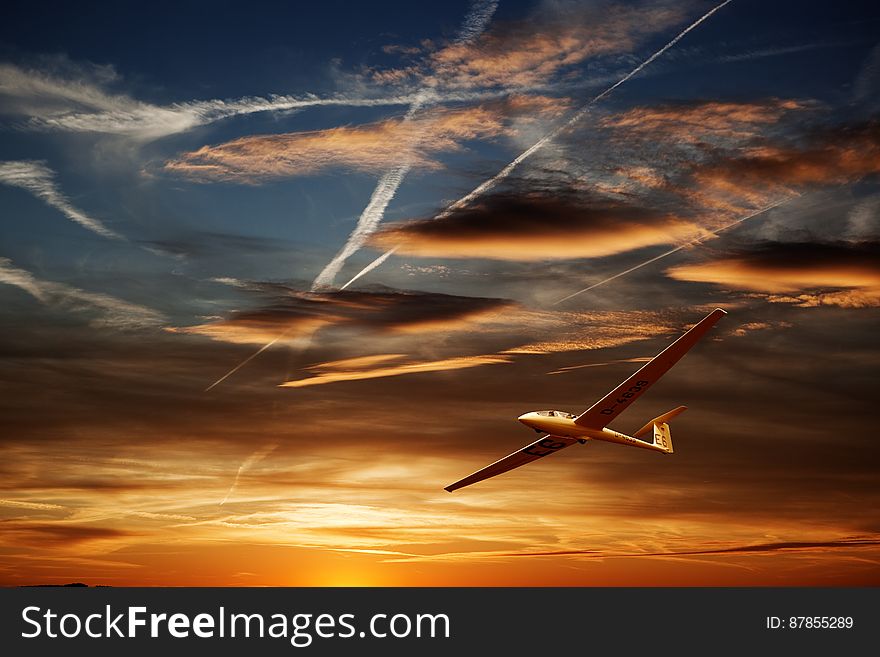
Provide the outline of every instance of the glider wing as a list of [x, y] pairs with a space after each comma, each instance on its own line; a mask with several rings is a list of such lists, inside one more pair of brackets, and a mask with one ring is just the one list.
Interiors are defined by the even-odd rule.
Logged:
[[717, 321], [727, 313], [718, 307], [709, 314], [607, 395], [574, 420], [580, 426], [596, 429], [604, 428], [658, 380], [694, 346]]
[[528, 446], [509, 455], [444, 488], [450, 492], [511, 470], [554, 453], [579, 441], [573, 438], [551, 435], [546, 435]]

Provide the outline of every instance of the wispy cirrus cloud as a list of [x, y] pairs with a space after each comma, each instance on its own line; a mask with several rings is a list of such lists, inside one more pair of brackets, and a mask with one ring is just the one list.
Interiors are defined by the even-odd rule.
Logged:
[[835, 125], [803, 134], [789, 140], [766, 140], [738, 154], [727, 154], [695, 167], [692, 176], [696, 186], [691, 195], [694, 201], [708, 207], [724, 208], [745, 203], [762, 203], [770, 196], [824, 186], [852, 183], [866, 176], [880, 173], [880, 122], [873, 120], [867, 122]]
[[395, 561], [423, 562], [432, 561], [452, 561], [466, 559], [483, 559], [487, 560], [511, 557], [568, 557], [580, 559], [653, 559], [695, 557], [707, 557], [733, 555], [762, 555], [787, 552], [796, 553], [801, 552], [815, 557], [829, 552], [864, 549], [873, 552], [880, 544], [880, 540], [876, 535], [855, 537], [845, 536], [835, 540], [819, 540], [783, 541], [772, 543], [755, 543], [744, 545], [733, 544], [694, 550], [644, 551], [610, 551], [595, 549], [573, 549], [544, 551], [504, 552], [486, 552], [481, 554], [453, 553], [426, 556], [400, 555], [393, 557]]
[[345, 169], [368, 172], [397, 165], [403, 156], [416, 168], [436, 169], [440, 167], [435, 154], [460, 151], [463, 143], [470, 140], [492, 138], [513, 133], [512, 118], [527, 119], [536, 116], [553, 116], [564, 110], [565, 101], [540, 96], [531, 96], [474, 106], [451, 109], [437, 108], [425, 111], [413, 118], [392, 118], [369, 124], [314, 131], [251, 136], [185, 153], [165, 164], [165, 170], [199, 181], [221, 180], [251, 183], [285, 177], [314, 175], [335, 169]]
[[94, 326], [103, 326], [118, 329], [138, 329], [158, 326], [165, 322], [165, 318], [162, 313], [147, 307], [127, 302], [111, 295], [86, 291], [64, 283], [44, 280], [23, 269], [14, 266], [11, 260], [0, 257], [0, 283], [17, 287], [44, 304], [78, 312], [97, 315], [90, 323]]
[[628, 363], [642, 363], [650, 361], [652, 357], [632, 357], [634, 358], [620, 359], [604, 362], [595, 362], [577, 365], [562, 367], [546, 373], [549, 375], [554, 375], [565, 374], [572, 371], [597, 367], [602, 367], [619, 364]]
[[[447, 371], [472, 368], [487, 365], [507, 363], [511, 361], [511, 356], [500, 354], [457, 357], [439, 360], [408, 362], [369, 368], [353, 368], [349, 366], [341, 366], [337, 363], [323, 363], [306, 368], [314, 376], [288, 381], [279, 386], [295, 388], [347, 381], [355, 381], [421, 373]], [[382, 361], [395, 360], [402, 356], [396, 355], [385, 355]]]
[[802, 101], [790, 99], [768, 99], [751, 101], [707, 101], [659, 105], [641, 106], [607, 116], [599, 122], [600, 126], [620, 131], [620, 136], [629, 140], [644, 138], [657, 142], [693, 144], [701, 142], [713, 142], [716, 147], [724, 145], [737, 146], [744, 140], [766, 134], [767, 127], [776, 124], [787, 114], [808, 109], [810, 105]]
[[[165, 329], [175, 333], [199, 336], [226, 343], [301, 347], [301, 341], [321, 329], [321, 341], [314, 349], [340, 354], [351, 353], [352, 357], [327, 361], [303, 369], [313, 376], [297, 379], [287, 387], [297, 387], [475, 367], [511, 361], [514, 357], [611, 348], [671, 332], [669, 320], [651, 312], [555, 312], [529, 309], [505, 299], [384, 290], [309, 294], [290, 290], [255, 309], [238, 311], [200, 324]], [[352, 344], [352, 335], [369, 335], [369, 351], [379, 352], [365, 355], [363, 349]], [[259, 284], [251, 284], [250, 291], [260, 293]]]
[[568, 2], [545, 4], [526, 20], [501, 23], [482, 35], [469, 42], [456, 41], [426, 53], [422, 61], [405, 67], [370, 71], [371, 78], [377, 83], [398, 84], [415, 81], [427, 82], [438, 89], [464, 89], [500, 87], [510, 89], [542, 86], [591, 58], [630, 52], [647, 38], [682, 21], [688, 7], [680, 3], [653, 1], [621, 5], [602, 2], [587, 5]]
[[108, 228], [99, 220], [90, 216], [73, 205], [57, 184], [55, 172], [43, 162], [39, 161], [23, 160], [25, 161], [8, 161], [0, 162], [0, 183], [21, 188], [29, 192], [83, 227], [103, 237], [118, 240], [124, 239], [120, 234]]
[[349, 96], [318, 97], [312, 94], [201, 100], [196, 100], [160, 105], [138, 100], [126, 94], [108, 90], [108, 85], [119, 81], [120, 77], [113, 67], [77, 64], [63, 58], [37, 67], [23, 67], [8, 63], [0, 64], [0, 113], [26, 118], [18, 127], [30, 130], [103, 134], [122, 136], [141, 142], [145, 142], [180, 133], [227, 118], [261, 112], [288, 112], [311, 107], [332, 106], [366, 107], [410, 104], [412, 99], [407, 93], [383, 97]]
[[693, 179], [705, 167], [741, 157], [756, 147], [803, 131], [795, 122], [805, 120], [815, 108], [813, 103], [801, 100], [769, 98], [746, 101], [699, 100], [684, 102], [642, 105], [603, 117], [597, 124], [604, 146], [602, 159], [590, 163], [590, 179], [597, 190], [616, 198], [629, 199], [656, 192], [677, 194], [688, 203], [713, 210], [739, 214], [753, 206], [766, 204], [769, 198], [769, 190], [744, 190], [737, 198], [716, 189], [694, 189], [699, 183]]
[[115, 542], [123, 538], [135, 535], [130, 531], [81, 523], [51, 523], [13, 520], [4, 522], [4, 531], [11, 545], [28, 545], [35, 541], [50, 546], [57, 547], [74, 545], [79, 546], [86, 543], [105, 542]]

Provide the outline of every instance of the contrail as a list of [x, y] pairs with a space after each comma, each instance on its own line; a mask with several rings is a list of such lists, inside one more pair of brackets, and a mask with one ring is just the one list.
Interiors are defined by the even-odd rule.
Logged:
[[260, 349], [237, 365], [205, 389], [206, 393], [222, 382], [241, 368], [257, 356], [283, 338], [289, 331], [286, 331], [278, 336], [274, 339], [260, 348]]
[[652, 258], [578, 291], [556, 301], [552, 305], [559, 304], [639, 269], [688, 247], [701, 243], [707, 239], [757, 216], [786, 203], [801, 195], [784, 199], [776, 202], [719, 228], [705, 235], [675, 247]]
[[[312, 285], [311, 291], [330, 286], [346, 260], [362, 246], [368, 236], [373, 233], [384, 215], [384, 211], [412, 166], [411, 154], [404, 162], [382, 176], [347, 243], [316, 278]], [[476, 0], [464, 20], [455, 42], [461, 44], [476, 38], [485, 28], [497, 8], [498, 0]], [[206, 393], [226, 379], [286, 335], [286, 331], [261, 348], [205, 389]], [[424, 91], [417, 94], [404, 118], [404, 122], [409, 122], [422, 106], [433, 97], [433, 91]], [[388, 253], [376, 261], [373, 267], [382, 263], [392, 253]], [[413, 150], [418, 144], [418, 135], [408, 146]]]
[[[223, 381], [236, 372], [259, 355], [289, 334], [293, 327], [284, 331], [271, 341], [252, 354], [206, 388], [205, 392], [209, 391]], [[303, 350], [309, 346], [314, 331], [297, 339], [295, 346]]]
[[[487, 180], [466, 195], [450, 205], [433, 218], [442, 219], [494, 187], [513, 172], [521, 163], [580, 120], [588, 113], [593, 105], [610, 94], [617, 88], [629, 80], [678, 43], [682, 38], [733, 0], [725, 0], [688, 26], [673, 39], [619, 80], [583, 105], [570, 119], [543, 137], [517, 157], [493, 177]], [[375, 268], [391, 255], [392, 250], [382, 255], [353, 278], [349, 284]]]
[[224, 498], [219, 504], [221, 506], [226, 503], [237, 487], [241, 475], [246, 470], [262, 460], [278, 447], [277, 443], [264, 447], [254, 452], [242, 462], [237, 471], [232, 484], [226, 494]]
[[472, 5], [469, 12], [465, 17], [456, 37], [454, 43], [459, 45], [468, 43], [478, 37], [483, 32], [493, 16], [498, 6], [498, 0], [475, 0]]
[[[384, 216], [384, 212], [413, 165], [413, 150], [417, 148], [420, 140], [418, 135], [414, 135], [405, 146], [406, 153], [402, 163], [381, 176], [367, 206], [362, 212], [354, 230], [343, 247], [316, 277], [311, 287], [312, 292], [332, 286], [335, 278], [349, 257], [358, 251], [363, 245], [368, 237], [374, 232]], [[427, 99], [426, 95], [416, 99], [403, 119], [402, 124], [408, 124]]]
[[[349, 257], [358, 251], [378, 226], [384, 216], [385, 210], [413, 166], [414, 152], [418, 147], [421, 140], [421, 134], [417, 131], [403, 147], [404, 153], [401, 164], [382, 175], [376, 186], [368, 204], [362, 212], [354, 230], [343, 247], [316, 277], [310, 289], [314, 291], [332, 286], [335, 278]], [[498, 5], [498, 0], [475, 0], [465, 18], [454, 41], [457, 45], [468, 43], [480, 35], [485, 29]], [[423, 90], [417, 94], [403, 120], [402, 124], [408, 124], [425, 104], [436, 96], [433, 90]]]
[[563, 374], [574, 370], [587, 368], [602, 367], [614, 364], [640, 362], [647, 362], [651, 360], [651, 357], [635, 357], [633, 358], [613, 360], [605, 362], [590, 363], [586, 364], [564, 367], [545, 373], [548, 375], [554, 375]]
[[392, 255], [395, 253], [398, 247], [394, 247], [377, 258], [352, 278], [339, 289], [344, 290], [354, 282], [371, 271], [379, 266]]
[[59, 187], [56, 178], [56, 173], [41, 161], [22, 160], [0, 162], [0, 182], [24, 189], [84, 228], [106, 238], [124, 241], [124, 237], [103, 225], [99, 220], [88, 215], [74, 206]]

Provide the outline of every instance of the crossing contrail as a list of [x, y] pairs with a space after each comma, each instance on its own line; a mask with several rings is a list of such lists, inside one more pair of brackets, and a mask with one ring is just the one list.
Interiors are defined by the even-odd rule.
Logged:
[[394, 254], [398, 247], [394, 247], [384, 253], [373, 261], [341, 287], [340, 290], [344, 290], [358, 279], [378, 267], [393, 254]]
[[[348, 258], [360, 248], [382, 220], [386, 208], [412, 166], [413, 160], [411, 153], [418, 146], [419, 134], [407, 145], [410, 153], [402, 163], [384, 174], [380, 179], [367, 206], [362, 213], [355, 228], [345, 245], [315, 279], [311, 287], [312, 291], [331, 286], [336, 276]], [[466, 16], [455, 40], [459, 44], [469, 42], [481, 34], [491, 19], [498, 5], [498, 0], [475, 0]], [[286, 331], [259, 349], [206, 388], [206, 392], [218, 385], [284, 337], [290, 331]], [[427, 101], [434, 99], [434, 91], [424, 90], [415, 96], [403, 121], [408, 123]], [[389, 252], [376, 266], [391, 254]], [[309, 334], [306, 344], [312, 339]]]
[[726, 230], [788, 202], [801, 195], [784, 199], [776, 202], [710, 232], [686, 243], [681, 244], [658, 255], [587, 287], [564, 297], [551, 304], [557, 305], [639, 269], [688, 247], [696, 245]]
[[[355, 228], [342, 248], [317, 276], [311, 287], [312, 292], [333, 286], [335, 278], [347, 260], [363, 246], [369, 236], [374, 233], [384, 216], [385, 210], [413, 166], [416, 151], [419, 146], [422, 134], [416, 130], [402, 149], [402, 162], [381, 176], [367, 206], [362, 212]], [[454, 42], [458, 44], [465, 44], [476, 38], [484, 31], [497, 7], [498, 0], [476, 0], [465, 17]], [[435, 92], [431, 90], [423, 90], [417, 94], [403, 120], [401, 125], [409, 124], [424, 105], [435, 98]]]
[[[403, 162], [381, 176], [367, 206], [362, 212], [354, 230], [343, 247], [316, 277], [311, 287], [312, 292], [331, 287], [336, 277], [348, 258], [359, 250], [378, 226], [384, 216], [385, 210], [413, 165], [413, 151], [419, 146], [419, 135], [414, 135], [405, 146], [406, 155], [403, 155]], [[403, 119], [402, 124], [408, 124], [427, 99], [427, 94], [416, 99]]]
[[[623, 77], [587, 102], [564, 123], [543, 137], [518, 156], [493, 177], [485, 181], [469, 193], [447, 207], [433, 218], [437, 219], [444, 218], [494, 187], [513, 172], [520, 164], [583, 118], [594, 104], [606, 97], [637, 74], [678, 43], [682, 38], [733, 0], [725, 0], [693, 22], [668, 43], [633, 69]], [[393, 253], [393, 249], [386, 252], [367, 266], [346, 284], [343, 289], [368, 272], [376, 268]]]

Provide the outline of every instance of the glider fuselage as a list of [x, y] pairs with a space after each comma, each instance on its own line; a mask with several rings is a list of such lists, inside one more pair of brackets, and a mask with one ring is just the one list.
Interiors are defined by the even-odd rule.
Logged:
[[575, 423], [576, 416], [562, 411], [537, 411], [527, 413], [518, 417], [518, 421], [538, 432], [584, 440], [594, 439], [621, 444], [636, 446], [659, 451], [664, 451], [655, 445], [607, 428], [596, 429], [582, 426]]

